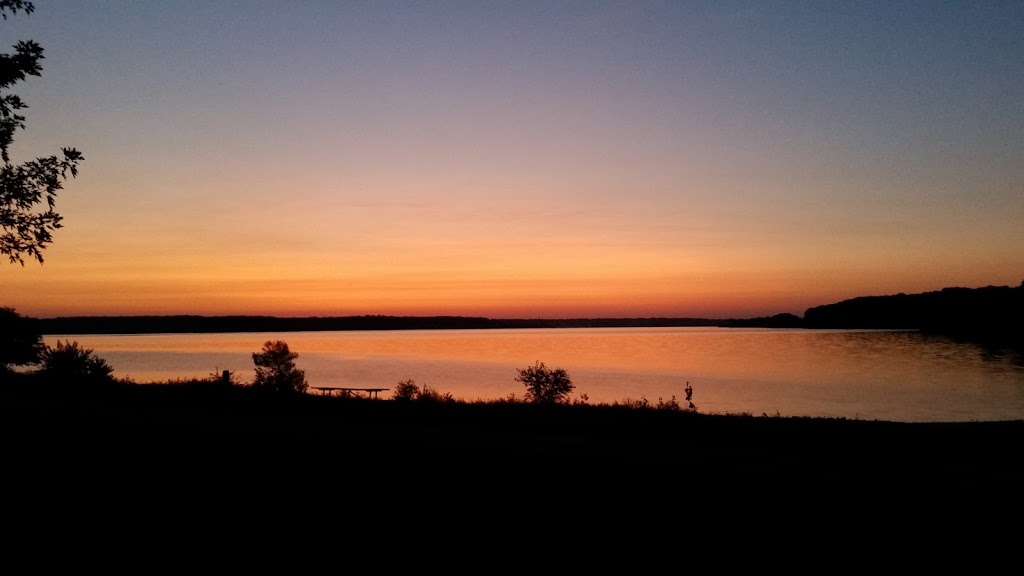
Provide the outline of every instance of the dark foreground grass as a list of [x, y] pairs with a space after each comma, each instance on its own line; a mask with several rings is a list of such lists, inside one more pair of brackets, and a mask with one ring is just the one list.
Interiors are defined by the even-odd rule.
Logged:
[[[1020, 502], [1018, 463], [1024, 423], [910, 424], [829, 419], [706, 415], [633, 407], [366, 400], [268, 394], [206, 382], [153, 385], [72, 386], [27, 380], [0, 384], [0, 403], [6, 519], [18, 518], [23, 532], [51, 544], [55, 528], [71, 530], [73, 538], [96, 537], [120, 550], [128, 537], [151, 541], [170, 530], [174, 548], [185, 553], [196, 540], [224, 545], [235, 535], [256, 533], [276, 545], [291, 537], [305, 545], [345, 551], [353, 540], [330, 535], [341, 528], [393, 548], [404, 539], [436, 541], [457, 549], [471, 538], [509, 546], [504, 529], [547, 550], [574, 534], [611, 536], [615, 547], [627, 536], [643, 533], [669, 539], [660, 549], [670, 551], [700, 533], [738, 549], [737, 534], [746, 531], [755, 542], [773, 537], [793, 541], [793, 519], [803, 513], [801, 547], [810, 533], [825, 541], [835, 540], [835, 526], [900, 542], [908, 519], [940, 527], [953, 509], [977, 515], [973, 526], [994, 526], [988, 515], [1014, 517]], [[604, 551], [588, 538], [579, 550], [602, 557]]]
[[985, 472], [1013, 473], [1024, 436], [1024, 422], [914, 424], [836, 419], [705, 415], [670, 410], [617, 406], [534, 405], [509, 402], [408, 402], [262, 394], [249, 389], [199, 382], [156, 385], [122, 384], [87, 388], [25, 380], [0, 386], [0, 415], [8, 445], [23, 457], [128, 467], [147, 462], [199, 471], [285, 465], [325, 474], [393, 469], [428, 470], [435, 475], [457, 470], [502, 469], [521, 471], [598, 468], [612, 472], [651, 473], [683, 476], [716, 473], [798, 474], [802, 472], [872, 475], [902, 470], [945, 474]]
[[457, 517], [463, 531], [526, 523], [532, 532], [592, 529], [629, 533], [640, 526], [657, 527], [671, 517], [677, 538], [682, 527], [721, 525], [732, 532], [753, 517], [772, 525], [802, 509], [850, 527], [855, 519], [880, 529], [877, 514], [900, 515], [926, 523], [952, 509], [1002, 514], [1020, 507], [1019, 458], [1024, 422], [920, 424], [823, 419], [709, 415], [623, 406], [541, 406], [508, 402], [467, 403], [345, 399], [307, 395], [278, 395], [206, 382], [85, 387], [25, 380], [0, 384], [0, 421], [7, 509], [49, 531], [54, 518], [79, 518], [89, 526], [116, 514], [121, 528], [184, 525], [182, 530], [224, 533], [227, 529], [198, 519], [218, 516], [232, 532], [248, 526], [309, 536], [324, 526], [347, 526], [365, 534], [392, 534], [411, 519], [420, 522], [417, 534], [438, 537], [434, 528]]

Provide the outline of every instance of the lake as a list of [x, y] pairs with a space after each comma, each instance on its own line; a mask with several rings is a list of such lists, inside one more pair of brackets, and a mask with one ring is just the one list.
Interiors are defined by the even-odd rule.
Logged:
[[[464, 399], [492, 399], [514, 394], [522, 398], [523, 388], [513, 380], [516, 369], [538, 361], [568, 370], [576, 386], [575, 395], [585, 394], [593, 401], [682, 397], [687, 380], [694, 387], [694, 400], [701, 412], [824, 416], [911, 421], [999, 420], [1024, 418], [1024, 361], [1022, 355], [905, 331], [832, 331], [698, 328], [607, 328], [599, 329], [535, 329], [125, 335], [82, 335], [70, 336], [112, 363], [118, 376], [147, 381], [203, 376], [230, 369], [242, 380], [252, 379], [251, 355], [267, 340], [284, 339], [300, 356], [297, 362], [311, 384], [389, 387], [406, 377]], [[46, 338], [48, 344], [67, 337], [51, 336]]]

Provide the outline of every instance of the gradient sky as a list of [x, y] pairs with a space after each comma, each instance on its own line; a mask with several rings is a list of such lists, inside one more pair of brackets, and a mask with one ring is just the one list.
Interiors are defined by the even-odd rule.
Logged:
[[80, 178], [68, 185], [57, 206], [66, 219], [42, 265], [0, 265], [0, 303], [33, 315], [134, 313], [405, 314], [476, 314], [496, 316], [746, 315], [792, 311], [854, 295], [934, 289], [949, 285], [1019, 284], [1024, 269], [1024, 2], [566, 2], [39, 2], [35, 14], [0, 22], [0, 45], [31, 37], [46, 47], [45, 72], [15, 90], [29, 102], [28, 129], [15, 137], [16, 161], [72, 144], [87, 156]]

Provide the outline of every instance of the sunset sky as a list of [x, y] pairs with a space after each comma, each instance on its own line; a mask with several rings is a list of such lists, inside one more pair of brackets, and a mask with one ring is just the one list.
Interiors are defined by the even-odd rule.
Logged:
[[79, 179], [68, 184], [57, 205], [66, 220], [42, 264], [0, 264], [0, 304], [34, 315], [169, 313], [315, 315], [383, 313], [509, 316], [737, 316], [789, 312], [855, 295], [929, 290], [951, 285], [1019, 284], [1024, 278], [1024, 2], [421, 2], [98, 2], [38, 0], [36, 13], [0, 21], [0, 45], [33, 38], [47, 49], [43, 75], [15, 87], [29, 105], [27, 129], [14, 137], [16, 162], [74, 145], [86, 156]]

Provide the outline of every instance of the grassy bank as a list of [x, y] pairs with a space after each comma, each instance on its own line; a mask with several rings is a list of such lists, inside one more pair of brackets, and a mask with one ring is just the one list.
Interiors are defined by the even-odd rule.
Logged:
[[88, 458], [91, 463], [174, 462], [182, 466], [259, 466], [276, 462], [322, 470], [356, 468], [362, 465], [415, 468], [426, 463], [439, 469], [491, 466], [541, 469], [548, 467], [629, 467], [635, 470], [691, 473], [711, 470], [806, 471], [829, 469], [864, 474], [902, 469], [946, 471], [992, 469], [1012, 464], [1024, 435], [1024, 422], [915, 424], [837, 419], [708, 415], [632, 405], [535, 405], [519, 402], [461, 402], [370, 400], [260, 393], [245, 387], [216, 385], [206, 382], [146, 385], [122, 384], [86, 388], [25, 378], [0, 386], [0, 409], [5, 435], [24, 457]]

